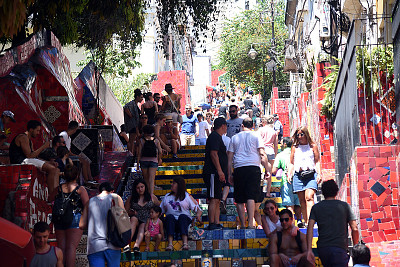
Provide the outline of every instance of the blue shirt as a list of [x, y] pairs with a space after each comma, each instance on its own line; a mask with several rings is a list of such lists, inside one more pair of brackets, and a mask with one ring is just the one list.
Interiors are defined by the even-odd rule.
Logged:
[[280, 121], [278, 119], [276, 122], [275, 120], [274, 126], [274, 130], [277, 131], [279, 130], [279, 135], [283, 135], [283, 127]]
[[194, 135], [196, 131], [196, 123], [198, 123], [198, 122], [197, 118], [193, 115], [188, 116], [184, 115], [182, 117], [182, 128], [181, 133], [183, 134], [190, 135]]

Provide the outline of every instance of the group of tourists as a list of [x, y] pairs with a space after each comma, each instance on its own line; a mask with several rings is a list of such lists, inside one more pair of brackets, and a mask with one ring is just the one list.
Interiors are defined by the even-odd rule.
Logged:
[[[86, 159], [71, 153], [71, 135], [75, 134], [79, 126], [77, 122], [71, 121], [66, 129], [53, 139], [51, 147], [48, 141], [34, 151], [31, 141], [39, 135], [41, 124], [37, 121], [28, 121], [26, 132], [18, 135], [8, 144], [2, 141], [0, 147], [8, 150], [10, 162], [16, 164], [32, 164], [47, 173], [47, 183], [49, 187], [49, 202], [54, 201], [53, 220], [58, 248], [49, 247], [46, 243], [50, 229], [46, 223], [39, 222], [35, 225], [34, 234], [37, 253], [34, 266], [44, 266], [43, 261], [51, 261], [58, 266], [75, 266], [76, 250], [84, 229], [88, 229], [88, 257], [90, 266], [119, 266], [121, 249], [108, 242], [107, 215], [113, 204], [126, 210], [130, 218], [131, 239], [135, 241], [133, 252], [139, 252], [141, 243], [145, 241], [145, 251], [150, 251], [150, 242], [155, 241], [154, 250], [158, 251], [162, 240], [167, 239], [167, 251], [174, 250], [173, 239], [182, 238], [182, 250], [188, 250], [188, 228], [192, 223], [201, 221], [202, 212], [196, 200], [187, 192], [185, 179], [179, 176], [172, 179], [171, 190], [160, 201], [154, 194], [157, 167], [162, 163], [162, 154], [171, 153], [175, 158], [181, 146], [198, 144], [205, 145], [205, 161], [203, 171], [203, 178], [207, 188], [209, 226], [207, 230], [224, 229], [220, 222], [220, 214], [226, 212], [227, 197], [231, 186], [235, 189], [233, 194], [238, 213], [240, 229], [262, 228], [270, 240], [269, 250], [272, 266], [309, 266], [313, 264], [314, 256], [311, 248], [314, 224], [318, 224], [319, 237], [318, 252], [324, 266], [343, 266], [347, 260], [347, 224], [351, 229], [354, 244], [358, 242], [358, 231], [354, 215], [347, 203], [334, 199], [339, 189], [333, 180], [322, 183], [322, 190], [325, 200], [314, 206], [314, 196], [321, 179], [319, 166], [320, 154], [307, 128], [303, 126], [296, 129], [292, 137], [283, 137], [283, 127], [277, 114], [264, 116], [256, 109], [250, 94], [245, 96], [242, 109], [234, 103], [226, 106], [226, 94], [220, 94], [218, 113], [194, 111], [189, 104], [185, 106], [185, 114], [180, 114], [180, 95], [174, 94], [172, 84], [165, 84], [166, 95], [147, 93], [135, 90], [133, 100], [124, 106], [125, 123], [121, 128], [120, 139], [126, 141], [128, 151], [136, 158], [137, 167], [142, 171], [143, 179], [135, 179], [129, 199], [125, 203], [114, 192], [113, 186], [107, 181], [98, 187], [98, 195], [90, 199], [84, 185], [89, 186], [91, 180], [90, 165]], [[271, 175], [281, 179], [282, 205], [287, 207], [279, 212], [271, 193]], [[59, 216], [58, 203], [60, 199], [70, 199], [73, 215], [67, 220]], [[0, 127], [15, 121], [12, 111], [6, 111], [2, 114]], [[264, 203], [263, 216], [259, 208], [265, 197], [269, 198]], [[307, 236], [299, 232], [301, 227], [307, 228]], [[283, 151], [278, 154], [278, 143]]]

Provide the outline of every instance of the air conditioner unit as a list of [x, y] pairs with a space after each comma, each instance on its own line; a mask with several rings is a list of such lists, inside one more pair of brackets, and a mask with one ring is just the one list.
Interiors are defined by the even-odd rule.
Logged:
[[319, 22], [320, 28], [319, 30], [320, 40], [328, 40], [331, 36], [330, 14], [330, 8], [328, 4], [323, 4], [320, 9], [319, 11], [320, 15], [319, 17], [320, 19], [320, 24]]

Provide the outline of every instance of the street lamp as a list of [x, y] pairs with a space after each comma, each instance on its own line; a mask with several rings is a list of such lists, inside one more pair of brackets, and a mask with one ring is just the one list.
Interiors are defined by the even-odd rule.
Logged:
[[252, 59], [254, 60], [258, 54], [258, 52], [254, 49], [252, 45], [251, 44], [251, 49], [249, 51], [248, 56]]

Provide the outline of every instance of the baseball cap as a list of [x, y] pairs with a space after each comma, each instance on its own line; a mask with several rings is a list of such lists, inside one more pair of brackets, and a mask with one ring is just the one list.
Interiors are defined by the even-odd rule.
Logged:
[[14, 113], [8, 110], [4, 111], [3, 111], [2, 115], [5, 116], [6, 116], [10, 117], [13, 122], [16, 122], [14, 118]]

